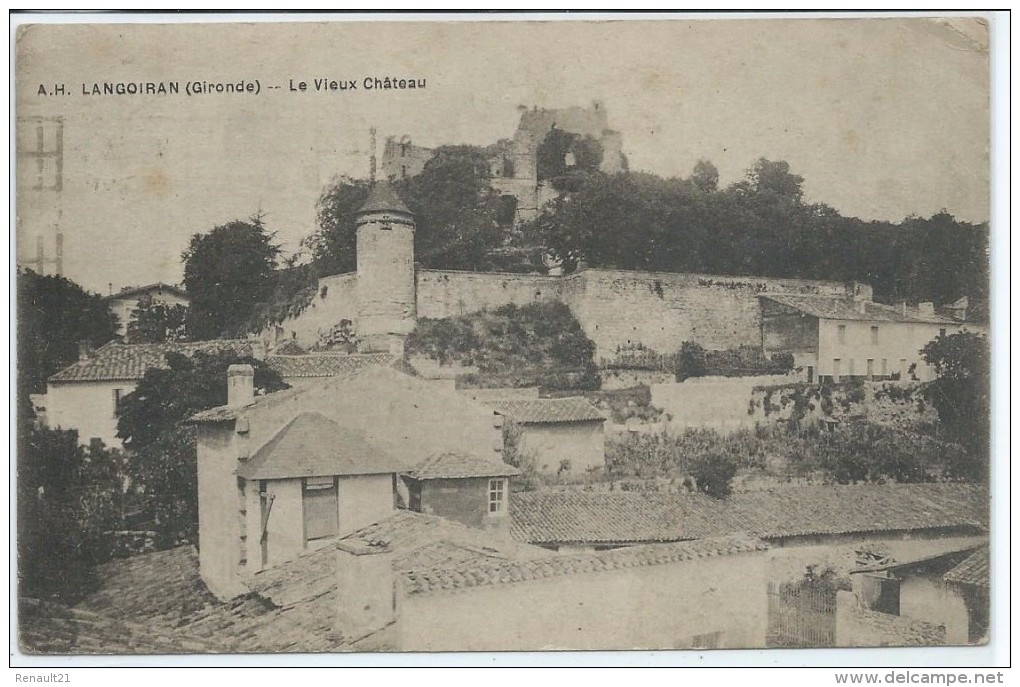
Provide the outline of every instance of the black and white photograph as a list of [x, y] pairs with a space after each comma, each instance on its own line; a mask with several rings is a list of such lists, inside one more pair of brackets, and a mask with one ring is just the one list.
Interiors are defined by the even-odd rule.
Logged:
[[15, 27], [12, 128], [16, 413], [12, 452], [12, 657], [132, 657], [656, 650], [719, 658], [731, 650], [908, 647], [982, 647], [995, 640], [1008, 590], [994, 509], [1008, 505], [1008, 443], [993, 441], [992, 346], [1001, 291], [993, 289], [991, 16], [962, 15], [560, 18], [458, 16], [276, 21], [111, 21], [104, 15]]

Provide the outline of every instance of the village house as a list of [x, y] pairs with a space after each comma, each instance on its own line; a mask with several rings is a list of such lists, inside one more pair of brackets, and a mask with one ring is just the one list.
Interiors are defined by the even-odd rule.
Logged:
[[77, 361], [50, 377], [47, 383], [47, 393], [37, 402], [46, 408], [46, 424], [53, 428], [77, 430], [81, 443], [87, 444], [91, 438], [99, 438], [108, 446], [121, 448], [122, 442], [117, 436], [117, 410], [124, 397], [131, 393], [150, 368], [167, 368], [166, 355], [171, 352], [193, 357], [198, 352], [211, 354], [225, 351], [261, 359], [278, 372], [285, 382], [293, 387], [305, 386], [319, 380], [365, 366], [393, 364], [393, 359], [386, 354], [351, 355], [339, 353], [319, 353], [296, 355], [265, 354], [260, 343], [246, 340], [212, 340], [203, 342], [144, 344], [127, 344], [114, 341], [93, 350], [83, 346]]
[[981, 641], [987, 628], [989, 611], [988, 599], [966, 594], [970, 585], [988, 588], [987, 541], [979, 545], [916, 558], [865, 566], [851, 572], [852, 596], [844, 594], [838, 601], [852, 606], [848, 609], [837, 609], [837, 615], [845, 625], [852, 624], [864, 627], [845, 628], [841, 634], [859, 647], [874, 641], [875, 632], [865, 629], [874, 616], [856, 611], [873, 611], [906, 620], [905, 626], [923, 630], [925, 626], [939, 628], [940, 644], [961, 645]]
[[560, 398], [529, 398], [495, 399], [481, 402], [491, 407], [495, 413], [520, 428], [516, 448], [519, 454], [533, 456], [538, 470], [547, 474], [562, 474], [583, 475], [587, 470], [603, 468], [605, 464], [605, 416], [583, 397], [564, 397]]
[[935, 373], [922, 358], [921, 349], [938, 336], [958, 332], [963, 325], [960, 321], [936, 314], [932, 303], [922, 303], [916, 308], [880, 304], [864, 299], [785, 295], [760, 295], [763, 351], [767, 353], [788, 352], [793, 354], [795, 366], [802, 369], [806, 382], [829, 380], [836, 382], [847, 379], [930, 381]]
[[[407, 505], [412, 497], [408, 485], [416, 487], [417, 504], [434, 507], [430, 490], [420, 487], [432, 475], [451, 474], [452, 456], [461, 456], [459, 466], [477, 471], [453, 488], [477, 494], [464, 496], [458, 508], [463, 518], [467, 504], [475, 503], [479, 518], [487, 517], [490, 478], [503, 480], [514, 471], [500, 465], [503, 446], [499, 419], [489, 410], [443, 384], [415, 378], [388, 367], [364, 366], [308, 385], [258, 397], [253, 396], [251, 366], [230, 367], [227, 405], [198, 413], [192, 418], [198, 428], [199, 529], [202, 577], [213, 593], [225, 598], [244, 592], [243, 578], [318, 546], [319, 540], [350, 532]], [[410, 476], [407, 484], [397, 476], [405, 472]], [[509, 487], [503, 482], [503, 499], [508, 498]]]
[[189, 306], [190, 300], [185, 291], [179, 287], [158, 282], [154, 284], [136, 287], [127, 287], [116, 293], [103, 298], [113, 313], [118, 319], [118, 327], [117, 336], [126, 338], [128, 325], [132, 318], [133, 313], [144, 299], [154, 305], [164, 305], [170, 307], [178, 305]]

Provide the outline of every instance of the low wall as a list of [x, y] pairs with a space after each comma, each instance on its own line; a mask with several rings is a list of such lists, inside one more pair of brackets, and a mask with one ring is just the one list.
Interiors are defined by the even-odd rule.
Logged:
[[779, 380], [789, 381], [789, 377], [757, 376], [753, 377], [714, 377], [692, 378], [679, 383], [652, 384], [651, 389], [651, 404], [661, 409], [668, 415], [667, 427], [670, 432], [680, 432], [689, 428], [710, 428], [724, 432], [753, 427], [761, 419], [747, 412], [755, 387], [765, 384], [774, 384]]
[[690, 648], [712, 635], [718, 648], [764, 648], [767, 613], [766, 585], [763, 576], [763, 556], [751, 553], [608, 571], [580, 573], [554, 578], [498, 584], [465, 590], [403, 595], [398, 600], [400, 648], [409, 651], [519, 651], [553, 649], [596, 650], [625, 649], [667, 649]]

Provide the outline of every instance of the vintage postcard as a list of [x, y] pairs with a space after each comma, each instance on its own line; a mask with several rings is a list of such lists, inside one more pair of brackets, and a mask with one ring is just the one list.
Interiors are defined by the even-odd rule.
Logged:
[[18, 352], [17, 651], [21, 656], [780, 648], [983, 645], [993, 636], [990, 494], [990, 31], [987, 17], [674, 17], [660, 18], [362, 20], [207, 23], [27, 23], [16, 30], [16, 215]]

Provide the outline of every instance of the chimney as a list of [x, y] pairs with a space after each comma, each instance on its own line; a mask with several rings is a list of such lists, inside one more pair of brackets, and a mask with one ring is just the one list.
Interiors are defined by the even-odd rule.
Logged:
[[378, 630], [395, 621], [397, 614], [397, 591], [392, 567], [394, 555], [392, 550], [387, 543], [345, 539], [337, 542], [335, 563], [337, 580], [336, 606], [337, 629], [342, 631], [347, 639], [356, 639]]
[[902, 316], [906, 318], [907, 312], [907, 302], [905, 301], [901, 301], [900, 306], [900, 311]]
[[860, 314], [866, 314], [866, 310], [867, 300], [858, 300], [857, 303], [857, 309]]
[[78, 361], [84, 361], [88, 360], [92, 357], [93, 349], [91, 341], [87, 340], [83, 340], [78, 343]]
[[934, 306], [933, 302], [922, 302], [918, 304], [918, 310], [919, 314], [923, 317], [934, 317]]
[[238, 408], [246, 406], [254, 402], [254, 386], [253, 382], [254, 370], [251, 365], [231, 365], [227, 371], [228, 400], [227, 405], [233, 408]]

